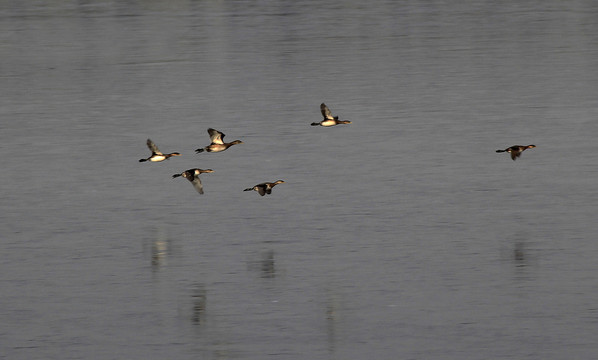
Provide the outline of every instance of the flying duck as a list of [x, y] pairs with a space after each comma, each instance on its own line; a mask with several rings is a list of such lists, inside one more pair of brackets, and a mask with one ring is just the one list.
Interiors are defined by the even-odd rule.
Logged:
[[243, 143], [242, 141], [238, 140], [233, 141], [229, 143], [224, 143], [223, 140], [225, 134], [212, 128], [208, 128], [208, 132], [210, 136], [211, 144], [203, 148], [195, 149], [196, 153], [200, 153], [204, 151], [209, 152], [220, 152], [225, 150], [229, 148], [230, 146]]
[[267, 182], [259, 184], [256, 185], [250, 188], [244, 189], [244, 191], [253, 191], [251, 190], [257, 191], [262, 197], [266, 194], [271, 194], [272, 190], [272, 188], [278, 184], [284, 183], [284, 181], [282, 180], [278, 180], [274, 182]]
[[176, 178], [182, 176], [191, 182], [196, 190], [201, 194], [204, 194], [203, 187], [199, 175], [203, 173], [211, 173], [214, 171], [209, 169], [205, 169], [207, 170], [196, 168], [192, 168], [194, 169], [189, 169], [179, 174], [175, 174], [171, 177]]
[[165, 160], [173, 156], [180, 156], [181, 154], [177, 152], [172, 153], [168, 154], [163, 154], [153, 142], [149, 139], [148, 138], [146, 143], [148, 148], [152, 151], [152, 155], [149, 157], [145, 159], [140, 159], [139, 162], [151, 161], [152, 162], [160, 162]]
[[311, 123], [311, 126], [318, 126], [318, 125], [326, 127], [334, 126], [338, 124], [351, 124], [351, 121], [341, 120], [340, 121], [338, 116], [332, 116], [330, 109], [323, 103], [320, 106], [321, 112], [323, 116], [324, 119], [320, 122], [315, 122]]
[[520, 157], [522, 152], [527, 149], [535, 148], [537, 146], [533, 145], [529, 145], [525, 146], [519, 145], [515, 145], [510, 147], [503, 150], [496, 150], [497, 153], [507, 152], [510, 153], [512, 160], [514, 161], [519, 157]]

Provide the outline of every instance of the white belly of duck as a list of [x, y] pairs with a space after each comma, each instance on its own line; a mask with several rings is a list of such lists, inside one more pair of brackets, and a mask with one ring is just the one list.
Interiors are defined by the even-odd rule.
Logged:
[[337, 122], [334, 120], [323, 120], [320, 124], [321, 126], [328, 127], [332, 126], [337, 125]]
[[164, 161], [166, 158], [166, 156], [161, 155], [157, 155], [150, 158], [151, 163], [152, 162], [157, 162]]
[[223, 151], [227, 149], [227, 147], [226, 145], [216, 144], [211, 144], [207, 149], [208, 152], [219, 152]]

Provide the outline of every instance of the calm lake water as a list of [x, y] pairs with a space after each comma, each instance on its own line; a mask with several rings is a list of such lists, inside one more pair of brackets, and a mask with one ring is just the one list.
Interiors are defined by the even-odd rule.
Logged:
[[[598, 353], [598, 221], [598, 119], [598, 3], [590, 1], [323, 1], [62, 1], [0, 2], [1, 159], [0, 244], [0, 358], [15, 359], [591, 359]], [[194, 154], [195, 149], [209, 144], [208, 127], [223, 131], [227, 140], [244, 140], [225, 152]], [[206, 194], [199, 196], [187, 180], [170, 176], [195, 166], [215, 171], [201, 176]], [[145, 141], [149, 137], [165, 152], [179, 152], [183, 155], [161, 163], [138, 163], [138, 159], [150, 156]], [[323, 102], [350, 124], [327, 128], [308, 125], [321, 119], [319, 105]], [[285, 180], [268, 197], [241, 191], [259, 182]], [[516, 161], [494, 151], [517, 144], [536, 144]]]

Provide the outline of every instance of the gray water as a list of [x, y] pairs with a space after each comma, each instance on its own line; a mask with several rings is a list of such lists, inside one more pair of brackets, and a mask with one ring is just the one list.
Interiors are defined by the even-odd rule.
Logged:
[[[597, 255], [598, 135], [598, 5], [591, 1], [289, 1], [176, 1], [4, 1], [0, 3], [1, 156], [0, 249], [0, 358], [13, 359], [590, 359], [598, 353]], [[194, 154], [194, 149], [208, 145], [209, 126], [245, 142], [220, 153]], [[170, 176], [192, 167], [211, 168], [215, 173], [202, 175], [205, 194], [200, 196], [186, 180]], [[144, 143], [149, 136], [165, 152], [179, 151], [183, 155], [161, 163], [138, 163], [150, 154]], [[328, 128], [308, 126], [320, 120], [319, 103], [353, 124]], [[266, 197], [242, 190], [259, 182], [286, 180]], [[517, 144], [536, 144], [516, 161], [494, 151]]]

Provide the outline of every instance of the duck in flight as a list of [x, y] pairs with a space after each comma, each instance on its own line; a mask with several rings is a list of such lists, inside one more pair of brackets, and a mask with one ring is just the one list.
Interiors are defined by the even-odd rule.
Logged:
[[259, 184], [258, 184], [250, 188], [244, 189], [244, 191], [257, 191], [262, 197], [266, 194], [271, 194], [272, 190], [273, 187], [284, 182], [283, 180], [278, 180], [274, 182], [267, 182]]
[[208, 152], [220, 152], [225, 150], [229, 148], [230, 146], [238, 144], [242, 144], [243, 142], [239, 140], [231, 141], [233, 142], [227, 143], [223, 142], [223, 138], [225, 137], [225, 134], [212, 128], [208, 128], [208, 132], [210, 136], [211, 144], [203, 148], [195, 149], [196, 153], [200, 153], [205, 151]]
[[203, 173], [213, 173], [213, 170], [209, 169], [205, 169], [207, 170], [196, 168], [192, 168], [194, 169], [189, 169], [179, 174], [175, 174], [171, 177], [176, 178], [182, 176], [191, 182], [196, 190], [197, 190], [199, 194], [204, 194], [203, 187], [199, 175]]
[[160, 162], [166, 160], [171, 157], [174, 156], [180, 156], [181, 154], [177, 152], [169, 153], [171, 154], [166, 154], [162, 153], [154, 143], [154, 142], [149, 139], [148, 138], [146, 143], [148, 148], [152, 151], [152, 155], [149, 157], [145, 159], [140, 159], [139, 162], [143, 162], [147, 161], [154, 162]]
[[338, 124], [351, 124], [351, 121], [343, 120], [339, 120], [339, 116], [332, 116], [330, 109], [323, 103], [320, 106], [321, 112], [322, 114], [324, 119], [320, 122], [315, 122], [311, 123], [311, 126], [318, 126], [318, 125], [326, 127], [334, 126]]
[[496, 150], [497, 153], [507, 152], [511, 154], [511, 158], [514, 162], [518, 157], [520, 157], [522, 152], [527, 149], [535, 148], [537, 146], [533, 145], [529, 145], [525, 146], [519, 145], [515, 145], [510, 147], [503, 150]]

